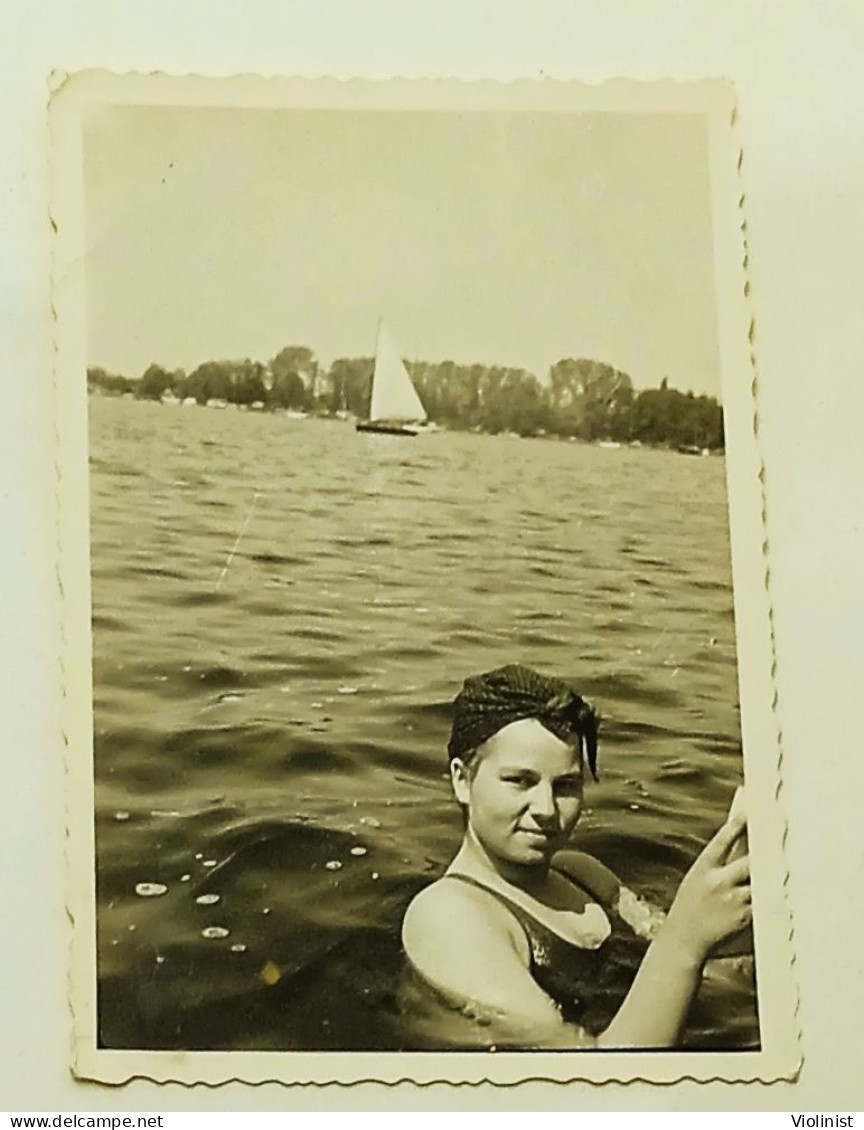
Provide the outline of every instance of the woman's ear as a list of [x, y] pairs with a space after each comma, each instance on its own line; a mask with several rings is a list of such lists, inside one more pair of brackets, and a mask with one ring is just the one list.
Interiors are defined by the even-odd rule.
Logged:
[[458, 803], [464, 807], [469, 805], [470, 782], [467, 767], [463, 760], [457, 757], [452, 759], [450, 763], [450, 773], [453, 792]]

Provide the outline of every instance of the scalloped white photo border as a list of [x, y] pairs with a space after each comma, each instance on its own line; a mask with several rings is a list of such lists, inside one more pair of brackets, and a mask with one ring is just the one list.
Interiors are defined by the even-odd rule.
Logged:
[[[523, 80], [510, 83], [395, 79], [391, 81], [144, 75], [83, 74], [55, 77], [50, 109], [52, 152], [51, 222], [55, 232], [53, 274], [57, 496], [57, 574], [62, 596], [65, 771], [67, 780], [67, 905], [70, 922], [69, 1000], [72, 1018], [72, 1068], [77, 1077], [119, 1085], [133, 1078], [217, 1085], [228, 1081], [333, 1084], [398, 1081], [513, 1084], [529, 1080], [670, 1083], [684, 1079], [770, 1082], [795, 1078], [801, 1065], [791, 914], [786, 894], [785, 823], [780, 802], [782, 758], [778, 720], [762, 461], [759, 449], [754, 323], [750, 307], [741, 148], [735, 130], [735, 92], [728, 80], [633, 82], [617, 78], [600, 84]], [[703, 114], [708, 122], [718, 324], [721, 360], [744, 770], [748, 800], [758, 998], [762, 1046], [760, 1051], [375, 1052], [253, 1052], [113, 1051], [97, 1047], [89, 515], [85, 308], [86, 238], [83, 207], [82, 122], [86, 111], [99, 103], [185, 106], [410, 109]]]

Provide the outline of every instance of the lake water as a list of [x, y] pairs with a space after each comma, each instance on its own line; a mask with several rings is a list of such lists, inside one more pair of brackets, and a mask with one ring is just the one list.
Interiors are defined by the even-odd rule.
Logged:
[[[106, 1047], [303, 1049], [428, 1047], [448, 1043], [447, 1031], [422, 1034], [405, 1005], [398, 925], [410, 896], [441, 873], [458, 847], [462, 826], [445, 773], [450, 704], [464, 676], [517, 660], [568, 680], [602, 711], [599, 784], [590, 784], [574, 844], [601, 857], [633, 888], [665, 907], [697, 851], [722, 821], [741, 771], [724, 461], [643, 449], [606, 449], [575, 443], [447, 433], [412, 439], [361, 433], [345, 422], [90, 399], [100, 1040]], [[698, 1047], [752, 1046], [758, 1039], [755, 993], [746, 960], [712, 978], [693, 1010], [685, 1039]], [[634, 940], [621, 937], [605, 977], [585, 990], [590, 1014], [599, 1025], [620, 1003], [642, 950]], [[168, 888], [155, 898], [135, 893], [141, 882]]]

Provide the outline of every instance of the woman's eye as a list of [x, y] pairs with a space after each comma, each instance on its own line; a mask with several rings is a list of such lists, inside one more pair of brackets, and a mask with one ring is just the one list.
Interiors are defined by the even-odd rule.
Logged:
[[530, 787], [531, 782], [527, 775], [518, 775], [514, 774], [505, 776], [504, 779], [507, 783], [511, 783], [520, 787]]
[[557, 793], [565, 795], [574, 795], [578, 793], [582, 783], [576, 779], [570, 779], [562, 781], [556, 783], [555, 790]]

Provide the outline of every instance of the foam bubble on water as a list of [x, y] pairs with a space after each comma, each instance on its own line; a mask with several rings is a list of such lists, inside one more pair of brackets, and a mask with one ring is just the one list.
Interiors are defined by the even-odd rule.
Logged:
[[183, 883], [190, 881], [192, 875], [188, 873], [181, 875], [180, 882], [185, 882]]
[[160, 818], [177, 818], [181, 816], [181, 812], [177, 810], [161, 810], [158, 809], [150, 811], [150, 816]]
[[123, 810], [115, 812], [114, 819], [119, 822], [124, 822], [129, 820], [131, 816], [130, 812]]
[[350, 695], [357, 694], [359, 689], [358, 687], [345, 685], [338, 688], [338, 694], [343, 695]]
[[270, 907], [266, 907], [262, 909], [262, 914], [267, 915], [271, 914], [271, 909]]
[[372, 871], [371, 876], [372, 880], [378, 880], [380, 876], [378, 872]]
[[235, 943], [230, 946], [231, 952], [238, 953], [242, 953], [246, 951], [247, 947], [244, 943]]
[[201, 936], [206, 939], [211, 940], [217, 940], [227, 938], [230, 934], [230, 930], [222, 926], [211, 926], [204, 928], [201, 932]]
[[380, 821], [373, 817], [365, 816], [360, 818], [360, 823], [373, 828], [379, 828], [382, 826]]
[[131, 924], [127, 927], [130, 932], [134, 932], [136, 930], [136, 926], [135, 924]]
[[161, 955], [157, 955], [155, 960], [157, 964], [163, 964], [166, 960], [164, 956]]
[[210, 859], [212, 860], [203, 860], [203, 866], [207, 868], [214, 868], [217, 864], [217, 860]]
[[241, 701], [243, 697], [241, 694], [231, 692], [220, 695], [217, 701], [221, 704]]
[[350, 854], [354, 856], [363, 856], [367, 854], [367, 848], [361, 845], [357, 845], [350, 848]]
[[330, 860], [325, 863], [325, 869], [332, 871], [341, 869], [342, 865], [341, 861], [335, 860]]
[[630, 807], [630, 810], [635, 811], [639, 811], [641, 807], [639, 804], [635, 803], [631, 803], [629, 807]]
[[195, 860], [199, 860], [203, 859], [203, 853], [198, 852], [200, 853], [195, 853]]
[[214, 905], [220, 901], [221, 897], [219, 894], [213, 893], [206, 893], [197, 897], [195, 901], [199, 905], [205, 906]]
[[157, 897], [165, 894], [168, 890], [167, 885], [161, 883], [151, 882], [139, 882], [135, 887], [135, 893], [141, 897]]

